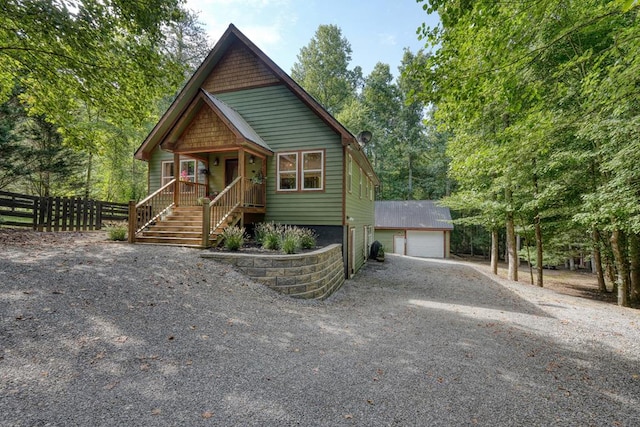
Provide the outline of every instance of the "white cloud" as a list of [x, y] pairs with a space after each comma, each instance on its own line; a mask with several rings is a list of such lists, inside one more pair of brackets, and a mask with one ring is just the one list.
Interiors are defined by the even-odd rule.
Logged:
[[380, 33], [379, 32], [378, 37], [380, 44], [388, 46], [393, 46], [397, 45], [397, 39], [395, 35], [394, 34], [384, 33]]
[[292, 11], [291, 0], [187, 0], [186, 7], [200, 12], [199, 18], [204, 25], [211, 39], [217, 41], [231, 22], [248, 37], [261, 46], [266, 46], [280, 43], [284, 38], [283, 34], [286, 26], [296, 21], [295, 15]]

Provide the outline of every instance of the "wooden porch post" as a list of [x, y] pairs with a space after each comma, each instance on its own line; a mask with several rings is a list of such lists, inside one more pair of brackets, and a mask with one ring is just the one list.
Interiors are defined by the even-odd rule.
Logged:
[[266, 156], [262, 158], [262, 165], [261, 170], [262, 182], [261, 186], [262, 186], [262, 202], [264, 205], [265, 210], [266, 208], [266, 190], [267, 186], [266, 182], [267, 176], [267, 158]]
[[208, 203], [203, 204], [202, 227], [202, 246], [205, 248], [209, 247], [210, 243], [209, 237], [210, 235], [210, 207]]
[[240, 148], [238, 153], [239, 175], [241, 177], [240, 192], [240, 206], [243, 207], [245, 206], [245, 189], [246, 191], [245, 184], [246, 173], [245, 166], [245, 152], [243, 148]]
[[179, 202], [180, 196], [179, 198], [180, 186], [180, 155], [174, 152], [174, 165], [173, 169], [175, 181], [174, 188], [174, 203], [176, 207], [179, 206]]

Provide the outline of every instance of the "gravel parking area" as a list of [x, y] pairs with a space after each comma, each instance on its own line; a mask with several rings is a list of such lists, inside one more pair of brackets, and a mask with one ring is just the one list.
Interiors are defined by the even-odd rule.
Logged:
[[420, 260], [388, 255], [385, 263], [371, 263], [336, 294], [322, 303], [292, 300], [254, 283], [225, 265], [199, 258], [199, 250], [106, 242], [102, 234], [35, 235], [27, 240], [11, 233], [0, 240], [0, 426], [419, 426], [591, 426], [640, 426], [640, 312], [490, 278], [471, 266], [453, 262]]

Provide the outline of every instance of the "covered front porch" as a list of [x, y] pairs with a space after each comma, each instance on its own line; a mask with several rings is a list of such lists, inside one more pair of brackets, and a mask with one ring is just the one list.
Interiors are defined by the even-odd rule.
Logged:
[[173, 161], [163, 161], [163, 179], [164, 185], [137, 204], [130, 204], [129, 221], [129, 242], [137, 242], [190, 246], [207, 247], [217, 240], [225, 227], [237, 224], [243, 226], [247, 218], [258, 219], [266, 213], [266, 175], [267, 153], [242, 148], [235, 150], [216, 150], [206, 153], [173, 153]]
[[170, 243], [206, 247], [228, 225], [243, 224], [249, 215], [254, 219], [266, 212], [266, 191], [267, 159], [274, 154], [270, 147], [236, 110], [201, 88], [186, 109], [163, 137], [159, 145], [160, 150], [139, 150], [138, 155], [150, 163], [150, 196], [130, 207], [129, 220], [129, 242], [146, 241], [150, 243]]

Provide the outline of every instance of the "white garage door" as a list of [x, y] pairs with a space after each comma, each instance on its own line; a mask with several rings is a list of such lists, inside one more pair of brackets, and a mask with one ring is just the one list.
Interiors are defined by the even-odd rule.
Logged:
[[407, 255], [416, 257], [435, 258], [444, 258], [444, 233], [441, 231], [413, 231], [407, 230]]

